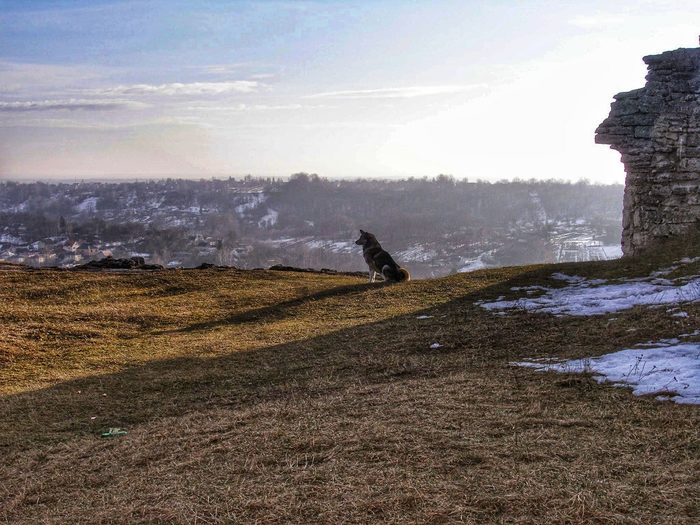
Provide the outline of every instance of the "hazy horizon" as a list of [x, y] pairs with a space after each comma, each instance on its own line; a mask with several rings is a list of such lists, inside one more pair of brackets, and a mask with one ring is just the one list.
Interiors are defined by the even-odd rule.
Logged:
[[105, 0], [37, 1], [0, 0], [0, 180], [200, 178], [235, 176], [284, 177], [303, 171], [334, 179], [432, 177], [444, 172], [462, 180], [555, 179], [610, 184], [625, 182], [619, 154], [593, 142], [594, 128], [606, 117], [614, 94], [643, 86], [646, 70], [641, 56], [697, 45], [698, 2], [664, 0], [607, 2], [591, 1], [555, 5], [542, 1], [439, 1], [421, 4], [404, 1], [290, 1], [210, 2]]
[[[262, 174], [258, 175], [248, 174], [161, 174], [141, 175], [137, 174], [127, 175], [77, 176], [72, 177], [64, 176], [17, 176], [1, 177], [0, 182], [35, 183], [41, 182], [50, 184], [95, 183], [119, 183], [173, 180], [224, 180], [231, 178], [242, 180], [246, 177], [251, 177], [255, 180], [264, 180], [270, 178], [282, 181], [288, 180], [295, 175], [303, 173], [310, 175], [317, 175], [322, 179], [341, 182], [364, 181], [397, 181], [414, 179], [418, 180], [423, 179], [431, 180], [441, 175], [451, 175], [449, 174], [437, 174], [420, 176], [392, 177], [345, 176], [329, 177], [312, 172], [299, 172], [285, 175], [269, 174]], [[561, 178], [541, 179], [524, 179], [519, 177], [496, 179], [461, 177], [453, 177], [456, 182], [485, 183], [491, 184], [504, 183], [530, 183], [530, 181], [570, 184], [584, 184], [608, 186], [619, 185], [624, 185], [624, 181], [592, 181], [588, 179], [578, 179], [574, 180]]]

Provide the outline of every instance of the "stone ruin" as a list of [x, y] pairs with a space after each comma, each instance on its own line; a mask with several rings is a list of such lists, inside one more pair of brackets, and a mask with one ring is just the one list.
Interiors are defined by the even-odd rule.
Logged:
[[601, 123], [596, 131], [595, 142], [601, 144], [609, 144], [611, 148], [620, 152], [626, 175], [623, 209], [622, 251], [624, 255], [637, 255], [669, 238], [681, 235], [700, 222], [700, 47], [670, 51], [642, 58], [648, 67], [646, 87], [615, 95], [608, 118]]

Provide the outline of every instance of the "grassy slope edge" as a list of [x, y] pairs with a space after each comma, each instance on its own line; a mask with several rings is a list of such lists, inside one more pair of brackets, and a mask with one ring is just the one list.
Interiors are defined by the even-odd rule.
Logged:
[[[474, 305], [474, 301], [510, 293], [510, 287], [544, 282], [554, 270], [590, 276], [643, 275], [669, 261], [662, 258], [587, 264], [504, 268], [391, 286], [365, 284], [363, 280], [347, 276], [226, 270], [114, 273], [0, 271], [0, 425], [0, 520], [15, 523], [147, 522], [204, 523], [371, 523], [696, 523], [700, 516], [700, 410], [632, 396], [629, 390], [599, 386], [587, 377], [540, 374], [508, 365], [514, 359], [538, 356], [578, 357], [609, 352], [660, 337], [673, 337], [698, 325], [700, 306], [688, 305], [689, 318], [673, 318], [662, 309], [637, 308], [610, 316], [567, 318], [521, 313], [499, 318]], [[99, 440], [99, 431], [116, 426], [130, 430], [126, 438]], [[683, 270], [697, 273], [697, 263]]]

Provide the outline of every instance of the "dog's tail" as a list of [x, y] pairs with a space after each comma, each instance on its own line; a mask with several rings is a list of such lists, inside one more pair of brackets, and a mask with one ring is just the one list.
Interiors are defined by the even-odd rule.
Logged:
[[387, 264], [383, 266], [381, 273], [386, 281], [391, 282], [402, 282], [410, 280], [410, 276], [409, 272], [405, 269], [400, 267], [394, 263], [393, 268], [391, 265]]

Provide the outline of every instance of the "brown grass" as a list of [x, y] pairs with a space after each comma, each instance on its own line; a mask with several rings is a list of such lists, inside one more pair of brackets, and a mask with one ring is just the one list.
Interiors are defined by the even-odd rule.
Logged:
[[[640, 342], [692, 331], [700, 317], [700, 308], [688, 305], [689, 318], [673, 318], [663, 309], [635, 309], [612, 316], [569, 318], [525, 314], [497, 317], [474, 305], [474, 300], [510, 294], [510, 287], [544, 281], [554, 271], [614, 277], [639, 266], [626, 261], [601, 264], [498, 269], [392, 286], [368, 285], [354, 277], [256, 271], [171, 271], [147, 273], [101, 273], [0, 271], [0, 455], [0, 520], [15, 523], [697, 523], [700, 518], [700, 409], [635, 397], [627, 390], [598, 385], [588, 377], [542, 374], [508, 365], [514, 359], [541, 356], [578, 357], [614, 351]], [[109, 441], [97, 437], [108, 427], [127, 427], [129, 435]], [[433, 317], [417, 321], [422, 312]], [[431, 351], [433, 341], [444, 346]]]

